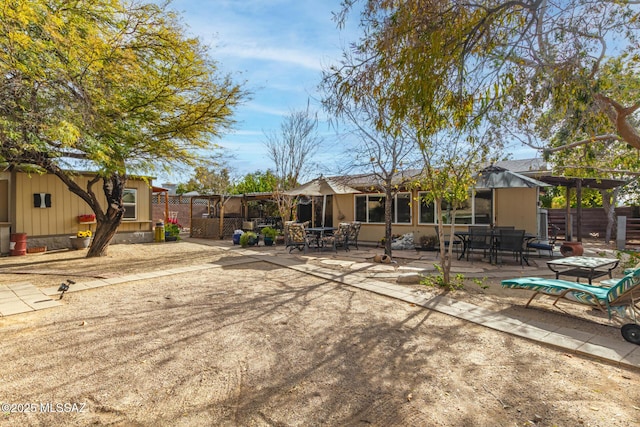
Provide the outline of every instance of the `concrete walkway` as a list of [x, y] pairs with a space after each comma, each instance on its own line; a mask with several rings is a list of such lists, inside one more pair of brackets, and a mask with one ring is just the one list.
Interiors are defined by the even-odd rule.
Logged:
[[[425, 270], [433, 261], [422, 263], [417, 260], [393, 272], [381, 265], [357, 260], [344, 261], [327, 259], [322, 262], [350, 267], [349, 272], [301, 261], [299, 256], [286, 256], [284, 251], [244, 249], [227, 245], [215, 245], [218, 249], [231, 250], [241, 256], [225, 258], [222, 262], [174, 268], [152, 272], [129, 275], [106, 279], [97, 279], [72, 285], [67, 292], [74, 292], [116, 284], [171, 275], [263, 261], [269, 263], [403, 301], [459, 318], [502, 332], [536, 341], [559, 348], [565, 351], [601, 359], [625, 366], [640, 368], [640, 346], [629, 343], [622, 339], [616, 340], [545, 323], [519, 320], [472, 304], [441, 296], [427, 296], [422, 292], [402, 285], [376, 279], [376, 273], [382, 278], [401, 277]], [[8, 286], [0, 286], [0, 315], [5, 316], [59, 306], [57, 286], [41, 289], [25, 282]], [[483, 267], [468, 264], [461, 267], [466, 277], [482, 277]], [[507, 269], [503, 271], [492, 271], [491, 277], [514, 277], [514, 270]]]

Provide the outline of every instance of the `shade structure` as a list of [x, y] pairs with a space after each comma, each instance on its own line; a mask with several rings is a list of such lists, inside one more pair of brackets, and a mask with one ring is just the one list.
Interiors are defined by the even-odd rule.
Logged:
[[294, 189], [284, 192], [284, 194], [291, 196], [323, 196], [322, 224], [323, 228], [325, 223], [327, 195], [343, 194], [360, 193], [360, 191], [339, 182], [330, 178], [325, 178], [321, 176], [320, 177], [306, 183]]
[[492, 189], [503, 188], [524, 188], [547, 187], [552, 186], [546, 183], [509, 170], [498, 166], [492, 165], [481, 170], [477, 175], [475, 188], [488, 188]]

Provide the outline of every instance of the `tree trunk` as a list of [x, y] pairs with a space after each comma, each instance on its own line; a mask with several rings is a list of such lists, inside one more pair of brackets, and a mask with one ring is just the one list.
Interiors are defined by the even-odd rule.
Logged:
[[600, 192], [602, 196], [603, 207], [607, 220], [605, 235], [604, 239], [607, 244], [611, 242], [613, 231], [616, 223], [615, 210], [615, 206], [617, 201], [617, 197], [619, 192], [619, 187], [612, 190], [601, 189]]
[[121, 222], [121, 218], [106, 218], [97, 222], [97, 227], [87, 254], [87, 258], [106, 256], [108, 253], [108, 247]]
[[[442, 200], [435, 199], [434, 203], [436, 207], [436, 218], [437, 224], [436, 228], [438, 235], [440, 258], [440, 262], [443, 278], [443, 282], [448, 285], [450, 281], [451, 258], [453, 242], [452, 236], [449, 236], [449, 242], [450, 242], [448, 250], [445, 245], [445, 241], [444, 228], [442, 224]], [[455, 217], [455, 210], [454, 212], [454, 219]]]
[[392, 210], [393, 192], [391, 188], [391, 184], [389, 183], [385, 187], [385, 204], [384, 208], [385, 216], [385, 254], [391, 257], [392, 255], [392, 250], [391, 246], [392, 240]]
[[[107, 178], [103, 178], [103, 191], [107, 201], [107, 208], [105, 213], [96, 201], [89, 204], [96, 215], [97, 224], [96, 231], [91, 245], [87, 254], [87, 258], [106, 256], [108, 247], [120, 224], [125, 211], [122, 201], [123, 192], [127, 181], [126, 176], [114, 173]], [[91, 192], [89, 187], [88, 192]]]
[[221, 199], [219, 213], [220, 211], [219, 218], [219, 239], [222, 240], [224, 239], [224, 217], [225, 205], [226, 201], [224, 202], [223, 203]]

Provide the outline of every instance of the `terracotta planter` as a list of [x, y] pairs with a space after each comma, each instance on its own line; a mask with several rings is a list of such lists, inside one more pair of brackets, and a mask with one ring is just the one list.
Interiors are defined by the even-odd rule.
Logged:
[[580, 256], [584, 253], [583, 249], [582, 242], [576, 242], [570, 241], [572, 242], [563, 242], [560, 248], [561, 254], [565, 257], [576, 256]]

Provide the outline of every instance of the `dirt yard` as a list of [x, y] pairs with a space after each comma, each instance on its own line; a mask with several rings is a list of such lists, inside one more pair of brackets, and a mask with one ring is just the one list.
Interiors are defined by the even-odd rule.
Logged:
[[[241, 256], [235, 249], [227, 250], [186, 242], [172, 244], [112, 245], [108, 257], [86, 260], [83, 251], [50, 253], [0, 259], [0, 284], [26, 281], [42, 287], [54, 285], [69, 277], [79, 282], [96, 276], [108, 277], [186, 265], [211, 263], [211, 269], [65, 294], [63, 307], [0, 318], [0, 375], [1, 426], [123, 425], [192, 426], [210, 425], [243, 426], [373, 425], [378, 426], [640, 426], [640, 372], [573, 355], [395, 300], [247, 258], [247, 263], [223, 268], [215, 265]], [[568, 314], [526, 309], [498, 300], [495, 280], [488, 279], [489, 288], [453, 294], [529, 316], [558, 316], [569, 321]], [[593, 322], [570, 318], [577, 327], [594, 327]], [[612, 328], [596, 325], [606, 333]]]

